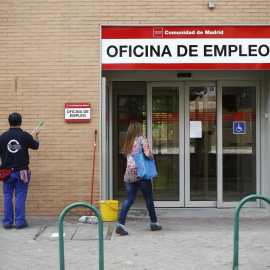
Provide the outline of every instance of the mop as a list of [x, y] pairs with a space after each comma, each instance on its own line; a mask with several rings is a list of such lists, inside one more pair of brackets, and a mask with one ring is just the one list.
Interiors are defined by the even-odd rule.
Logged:
[[[95, 159], [96, 146], [96, 142], [97, 130], [95, 130], [95, 134], [94, 147], [93, 166], [92, 175], [92, 179], [91, 194], [90, 203], [92, 206], [93, 196], [93, 192], [94, 176]], [[93, 223], [98, 223], [98, 218], [96, 216], [92, 216], [92, 211], [90, 208], [90, 212], [89, 216], [82, 216], [79, 220], [80, 222]]]

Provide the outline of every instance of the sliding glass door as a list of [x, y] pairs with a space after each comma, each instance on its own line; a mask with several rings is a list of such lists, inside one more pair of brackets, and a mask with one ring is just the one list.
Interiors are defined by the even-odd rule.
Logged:
[[[137, 120], [143, 125], [144, 135], [148, 137], [156, 162], [158, 176], [153, 179], [154, 198], [156, 207], [235, 207], [243, 197], [252, 194], [259, 193], [259, 139], [256, 131], [260, 130], [258, 119], [259, 86], [257, 82], [203, 82], [169, 83], [123, 82], [112, 82], [113, 94], [113, 114], [111, 124], [112, 136], [110, 136], [111, 148], [113, 152], [111, 161], [112, 171], [108, 176], [111, 177], [113, 190], [111, 198], [123, 201], [126, 194], [123, 179], [126, 163], [122, 150], [128, 126], [132, 120]], [[145, 203], [139, 192], [134, 207], [144, 207]], [[258, 206], [257, 201], [247, 203], [247, 206]]]
[[185, 118], [186, 123], [185, 128], [185, 199], [185, 206], [215, 206], [217, 199], [217, 139], [216, 116], [216, 110], [217, 106], [216, 97], [216, 88], [215, 83], [186, 83], [185, 88], [186, 101]]
[[[220, 118], [219, 126], [220, 130], [219, 135], [222, 139], [222, 143], [219, 150], [221, 154], [220, 165], [220, 173], [221, 183], [219, 187], [219, 206], [234, 206], [245, 197], [249, 195], [258, 193], [259, 189], [259, 150], [258, 146], [259, 139], [257, 135], [257, 130], [260, 130], [258, 118], [258, 97], [259, 87], [258, 82], [225, 82], [219, 84], [220, 104]], [[247, 204], [250, 206], [257, 206], [256, 200]]]
[[179, 141], [183, 139], [183, 131], [180, 136], [180, 123], [183, 122], [183, 99], [179, 99], [183, 92], [183, 84], [151, 84], [150, 90], [150, 99], [152, 107], [151, 115], [150, 123], [152, 135], [152, 147], [158, 172], [158, 176], [153, 179], [154, 198], [156, 202], [156, 205], [162, 204], [168, 206], [183, 206], [184, 202], [183, 189], [183, 179], [181, 180], [184, 174], [180, 173], [184, 160], [180, 160], [180, 152], [183, 152], [184, 145]]

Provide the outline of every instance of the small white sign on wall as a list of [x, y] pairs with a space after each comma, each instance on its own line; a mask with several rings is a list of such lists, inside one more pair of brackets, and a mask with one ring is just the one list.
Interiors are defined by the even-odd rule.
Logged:
[[90, 122], [91, 117], [90, 112], [90, 103], [66, 103], [65, 106], [65, 121], [68, 122]]

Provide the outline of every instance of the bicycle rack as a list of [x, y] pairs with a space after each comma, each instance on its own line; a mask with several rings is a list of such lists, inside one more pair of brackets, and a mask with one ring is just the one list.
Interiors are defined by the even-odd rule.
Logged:
[[238, 270], [239, 263], [238, 260], [239, 240], [239, 214], [242, 207], [247, 201], [254, 199], [260, 199], [265, 201], [269, 203], [267, 204], [270, 204], [270, 198], [254, 194], [256, 195], [250, 195], [241, 200], [236, 209], [234, 216], [234, 245], [233, 264], [233, 270]]
[[64, 253], [63, 229], [63, 222], [64, 218], [67, 213], [67, 212], [76, 207], [84, 207], [88, 208], [93, 211], [96, 215], [98, 219], [99, 227], [99, 270], [104, 270], [104, 249], [103, 228], [103, 221], [100, 212], [93, 206], [87, 203], [82, 202], [78, 202], [70, 205], [64, 209], [59, 218], [58, 233], [59, 231], [59, 250], [60, 266], [60, 270], [65, 270]]

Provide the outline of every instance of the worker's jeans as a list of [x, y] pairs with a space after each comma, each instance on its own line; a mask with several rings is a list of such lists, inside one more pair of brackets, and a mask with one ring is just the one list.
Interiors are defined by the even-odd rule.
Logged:
[[148, 210], [151, 222], [157, 223], [157, 220], [154, 205], [153, 198], [152, 185], [151, 180], [145, 179], [143, 179], [136, 182], [130, 183], [125, 182], [127, 195], [125, 202], [123, 204], [119, 218], [119, 223], [123, 225], [125, 225], [125, 220], [128, 212], [133, 203], [134, 203], [138, 189], [139, 187], [142, 192], [146, 203], [146, 206]]
[[28, 174], [28, 182], [24, 183], [20, 178], [20, 172], [12, 172], [3, 182], [4, 207], [4, 215], [2, 219], [3, 225], [7, 226], [11, 226], [13, 224], [14, 220], [13, 201], [12, 203], [13, 193], [15, 189], [15, 222], [16, 226], [22, 226], [26, 224], [25, 213], [25, 203], [26, 201], [28, 188], [30, 180], [30, 176]]

